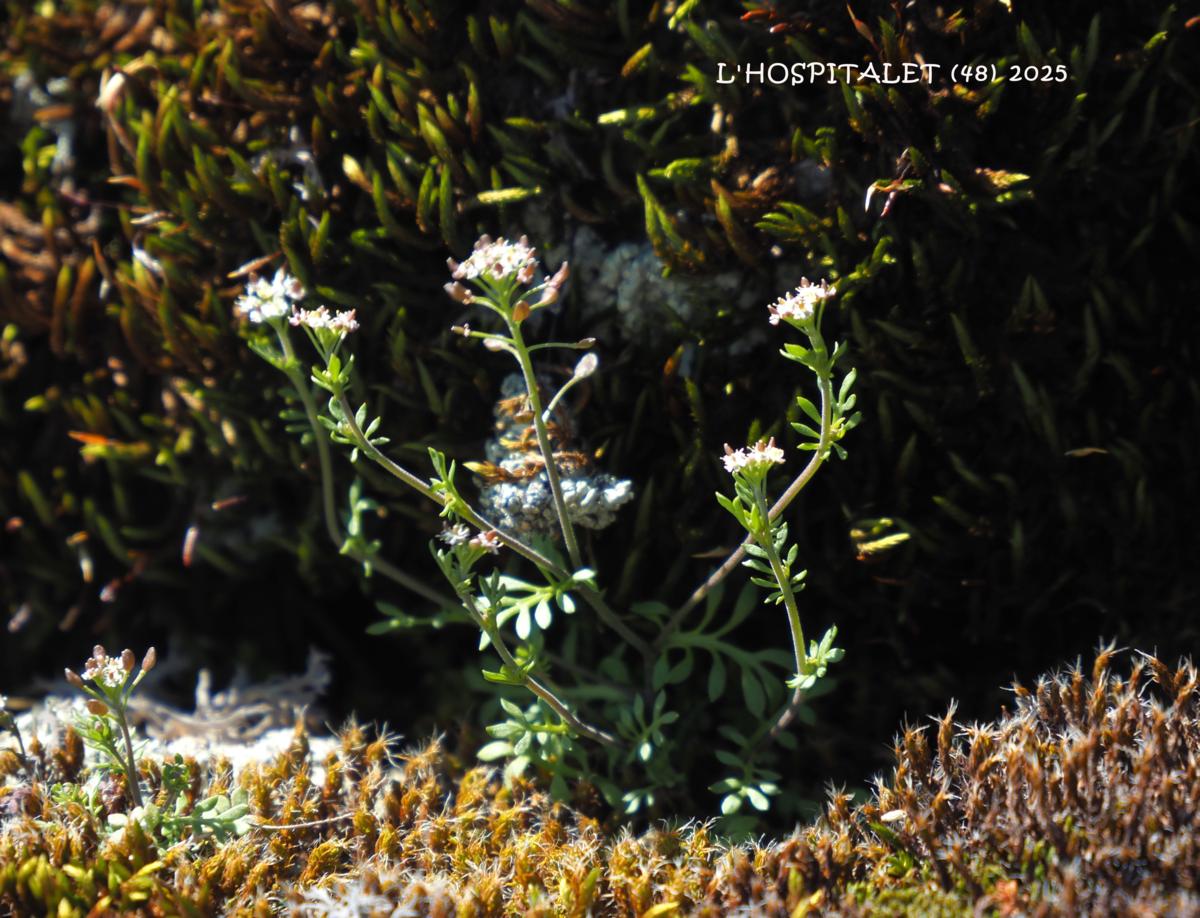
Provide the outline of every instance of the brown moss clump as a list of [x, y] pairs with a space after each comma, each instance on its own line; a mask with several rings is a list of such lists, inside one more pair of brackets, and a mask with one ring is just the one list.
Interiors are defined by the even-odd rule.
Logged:
[[[136, 831], [104, 839], [79, 800], [26, 785], [8, 786], [0, 799], [0, 907], [4, 914], [269, 914], [285, 902], [299, 913], [394, 914], [478, 916], [604, 916], [873, 914], [1134, 915], [1195, 913], [1200, 841], [1191, 829], [1200, 805], [1200, 676], [1190, 662], [1173, 669], [1151, 656], [1135, 660], [1127, 679], [1111, 672], [1112, 650], [1104, 650], [1088, 674], [1077, 666], [1016, 691], [1016, 710], [987, 725], [958, 723], [953, 708], [932, 728], [907, 728], [896, 741], [897, 768], [864, 805], [852, 806], [848, 794], [832, 793], [823, 820], [779, 842], [729, 846], [707, 824], [659, 825], [637, 836], [627, 829], [617, 835], [522, 780], [506, 788], [494, 768], [467, 769], [436, 742], [396, 760], [387, 743], [351, 724], [318, 781], [301, 731], [290, 751], [240, 774], [261, 827], [234, 841], [193, 840], [168, 848]], [[230, 787], [229, 763], [218, 762], [202, 777], [199, 795]], [[60, 773], [49, 752], [35, 756], [42, 775]]]

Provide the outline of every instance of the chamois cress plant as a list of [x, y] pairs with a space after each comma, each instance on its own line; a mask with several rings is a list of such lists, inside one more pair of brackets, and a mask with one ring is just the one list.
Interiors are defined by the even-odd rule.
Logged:
[[168, 844], [212, 838], [221, 841], [247, 833], [252, 826], [247, 792], [239, 787], [229, 796], [218, 794], [190, 803], [189, 792], [193, 772], [180, 755], [162, 765], [160, 793], [153, 799], [144, 799], [129, 719], [129, 702], [136, 688], [157, 663], [157, 651], [151, 646], [138, 666], [134, 653], [127, 648], [118, 656], [110, 656], [102, 645], [96, 645], [81, 674], [65, 669], [66, 681], [87, 696], [86, 714], [76, 719], [75, 729], [85, 744], [101, 756], [100, 766], [87, 784], [56, 784], [51, 791], [56, 800], [75, 802], [94, 818], [100, 818], [98, 778], [108, 771], [122, 774], [131, 810], [107, 815], [106, 829], [116, 833], [135, 823], [141, 831]]
[[[381, 604], [395, 628], [460, 621], [478, 630], [481, 649], [496, 656], [482, 676], [494, 686], [503, 720], [487, 728], [493, 739], [478, 753], [483, 760], [507, 759], [507, 776], [535, 768], [563, 798], [573, 780], [586, 779], [628, 814], [647, 810], [682, 780], [679, 758], [689, 732], [679, 712], [696, 707], [691, 679], [700, 653], [708, 660], [707, 699], [720, 701], [734, 671], [747, 717], [718, 730], [729, 746], [714, 753], [728, 775], [713, 785], [730, 831], [748, 828], [755, 820], [740, 809], [767, 811], [780, 776], [764, 766], [779, 745], [795, 748], [789, 724], [809, 717], [804, 700], [822, 691], [828, 666], [842, 658], [834, 628], [807, 644], [797, 595], [805, 578], [781, 515], [831, 454], [844, 458], [843, 437], [856, 423], [853, 370], [837, 381], [835, 369], [846, 345], [827, 346], [821, 332], [822, 312], [834, 289], [807, 281], [769, 307], [769, 322], [798, 330], [805, 343], [785, 343], [781, 354], [815, 375], [818, 400], [797, 399], [808, 422], [794, 424], [810, 460], [772, 503], [767, 478], [786, 458], [773, 439], [736, 450], [726, 444], [723, 462], [733, 481], [733, 495], [716, 498], [746, 532], [741, 545], [677, 608], [655, 597], [618, 611], [609, 605], [600, 576], [583, 564], [578, 527], [601, 528], [632, 494], [630, 483], [591, 473], [586, 456], [571, 450], [565, 393], [597, 369], [596, 355], [587, 352], [557, 391], [535, 370], [534, 355], [556, 349], [588, 351], [595, 340], [530, 342], [525, 335], [529, 317], [557, 301], [569, 276], [566, 262], [547, 277], [527, 239], [511, 241], [483, 236], [465, 261], [450, 261], [449, 297], [479, 312], [478, 328], [466, 323], [452, 330], [512, 359], [518, 369], [497, 409], [501, 446], [517, 450], [503, 461], [466, 464], [486, 482], [481, 499], [473, 503], [460, 487], [457, 463], [430, 448], [431, 477], [424, 478], [388, 455], [381, 419], [353, 394], [362, 391], [345, 339], [358, 328], [354, 313], [311, 306], [300, 284], [281, 270], [271, 280], [253, 279], [235, 309], [247, 322], [250, 346], [289, 380], [284, 420], [317, 452], [325, 527], [344, 555], [438, 605], [432, 616], [409, 615]], [[398, 568], [364, 526], [364, 514], [375, 507], [356, 477], [344, 512], [338, 513], [330, 443], [348, 447], [351, 463], [371, 462], [432, 501], [445, 522], [430, 549], [453, 594], [452, 599]], [[750, 651], [732, 640], [755, 606], [757, 587], [767, 590], [766, 605], [783, 608], [790, 645]], [[725, 603], [725, 578], [743, 563], [752, 575], [732, 603]], [[593, 617], [608, 637], [584, 643], [576, 623], [581, 613]], [[317, 362], [307, 372], [295, 349], [297, 329], [316, 352]], [[537, 571], [533, 580], [517, 575], [518, 560]]]

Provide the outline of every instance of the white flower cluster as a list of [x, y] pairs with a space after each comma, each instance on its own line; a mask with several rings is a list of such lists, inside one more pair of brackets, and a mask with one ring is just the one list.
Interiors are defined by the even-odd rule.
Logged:
[[734, 451], [729, 445], [725, 443], [725, 454], [722, 458], [726, 471], [732, 474], [741, 471], [760, 471], [774, 464], [781, 464], [785, 461], [783, 450], [775, 445], [774, 437], [767, 441], [759, 440], [754, 446]]
[[235, 303], [235, 313], [256, 324], [290, 315], [293, 309], [294, 302], [303, 298], [305, 292], [302, 284], [280, 267], [271, 281], [257, 277], [247, 285], [246, 291]]
[[510, 242], [503, 238], [493, 241], [490, 236], [484, 235], [476, 243], [472, 254], [463, 263], [448, 262], [455, 280], [467, 280], [485, 277], [499, 281], [515, 274], [522, 284], [531, 283], [537, 270], [536, 250], [528, 244], [528, 238], [523, 236], [516, 242]]
[[806, 278], [802, 278], [801, 283], [793, 292], [780, 298], [768, 307], [770, 312], [770, 324], [778, 325], [781, 320], [803, 322], [811, 320], [819, 302], [834, 295], [835, 291], [823, 279], [819, 285], [810, 283]]
[[460, 523], [445, 528], [437, 537], [450, 547], [466, 543], [471, 537], [471, 530], [464, 524]]
[[112, 657], [105, 654], [98, 654], [89, 659], [83, 672], [83, 678], [111, 688], [119, 688], [124, 684], [129, 675], [120, 657]]
[[479, 533], [470, 540], [469, 544], [474, 547], [482, 549], [491, 554], [497, 554], [502, 544], [497, 530], [487, 530]]
[[294, 326], [304, 326], [313, 330], [326, 329], [344, 335], [357, 330], [359, 326], [355, 318], [356, 310], [340, 311], [331, 314], [326, 307], [322, 305], [313, 310], [307, 310], [295, 308], [289, 318], [290, 324]]

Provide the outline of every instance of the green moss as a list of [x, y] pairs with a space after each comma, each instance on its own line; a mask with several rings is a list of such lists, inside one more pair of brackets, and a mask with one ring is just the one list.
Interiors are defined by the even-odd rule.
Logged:
[[[820, 820], [778, 841], [731, 844], [706, 823], [659, 824], [638, 835], [553, 801], [541, 788], [521, 778], [506, 787], [496, 769], [467, 768], [437, 743], [396, 756], [392, 742], [349, 725], [318, 783], [299, 728], [292, 749], [239, 775], [261, 827], [237, 840], [191, 839], [167, 848], [133, 826], [115, 836], [102, 829], [105, 810], [123, 797], [89, 808], [47, 788], [63, 774], [44, 750], [35, 757], [40, 780], [7, 785], [0, 794], [0, 906], [17, 915], [106, 913], [255, 915], [278, 913], [285, 905], [357, 904], [361, 914], [385, 914], [400, 904], [420, 915], [724, 915], [741, 908], [763, 915], [853, 914], [888, 915], [1170, 913], [1193, 902], [1196, 837], [1185, 829], [1196, 816], [1199, 675], [1188, 663], [1174, 669], [1149, 656], [1135, 662], [1127, 678], [1110, 670], [1111, 651], [1100, 653], [1089, 676], [1076, 667], [1039, 680], [1035, 689], [1016, 688], [1016, 709], [990, 724], [961, 724], [948, 712], [929, 739], [924, 728], [907, 728], [897, 740], [895, 770], [861, 805], [833, 793]], [[229, 790], [229, 765], [216, 762], [197, 767], [196, 798]], [[155, 793], [158, 769], [143, 762]]]

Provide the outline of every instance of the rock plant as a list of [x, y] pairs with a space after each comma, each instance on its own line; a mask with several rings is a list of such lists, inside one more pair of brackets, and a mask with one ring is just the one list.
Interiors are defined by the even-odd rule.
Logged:
[[[538, 314], [557, 302], [570, 273], [566, 263], [545, 275], [526, 236], [515, 242], [482, 236], [464, 262], [449, 261], [448, 295], [483, 321], [453, 327], [457, 333], [515, 361], [520, 383], [497, 407], [501, 461], [466, 464], [482, 479], [484, 502], [473, 502], [457, 478], [458, 464], [436, 448], [427, 450], [432, 475], [423, 478], [389, 453], [381, 417], [371, 415], [347, 336], [359, 329], [354, 310], [333, 312], [312, 302], [301, 282], [279, 269], [271, 280], [256, 277], [236, 304], [255, 352], [288, 377], [293, 404], [283, 416], [317, 453], [327, 533], [345, 555], [439, 606], [438, 620], [468, 623], [479, 631], [479, 648], [498, 658], [481, 671], [497, 696], [503, 719], [487, 728], [493, 739], [478, 752], [483, 761], [504, 759], [509, 780], [529, 770], [548, 780], [556, 798], [568, 798], [571, 785], [588, 781], [628, 815], [647, 809], [682, 779], [676, 762], [690, 737], [680, 729], [680, 709], [694, 703], [684, 688], [701, 653], [710, 662], [706, 699], [713, 704], [726, 696], [729, 669], [738, 670], [743, 710], [720, 730], [728, 746], [714, 753], [725, 774], [711, 786], [727, 818], [744, 806], [765, 812], [780, 789], [778, 772], [767, 768], [774, 742], [796, 747], [789, 728], [841, 653], [833, 626], [818, 640], [806, 641], [798, 595], [805, 581], [782, 514], [831, 455], [846, 456], [841, 440], [861, 417], [854, 409], [854, 370], [837, 378], [845, 344], [828, 345], [821, 331], [822, 314], [835, 289], [806, 281], [768, 308], [769, 323], [798, 331], [804, 343], [785, 342], [780, 354], [815, 376], [818, 401], [797, 397], [805, 421], [792, 423], [810, 459], [777, 498], [772, 499], [767, 476], [787, 459], [774, 437], [736, 450], [726, 443], [723, 462], [732, 479], [734, 496], [716, 496], [745, 532], [741, 545], [676, 609], [653, 597], [621, 610], [610, 605], [602, 576], [588, 566], [579, 530], [602, 526], [632, 494], [630, 484], [593, 471], [591, 458], [573, 447], [564, 396], [598, 369], [593, 340], [534, 341]], [[407, 573], [369, 533], [365, 513], [375, 507], [356, 478], [343, 514], [337, 511], [331, 443], [344, 446], [355, 466], [374, 465], [429, 499], [445, 522], [440, 537], [429, 546], [454, 596], [446, 597]], [[753, 613], [758, 588], [766, 591], [765, 604], [786, 611], [777, 627], [790, 636], [790, 654], [777, 647], [752, 652], [738, 645], [737, 628]], [[587, 351], [557, 391], [535, 370], [534, 357], [552, 350]], [[604, 639], [586, 649], [577, 623], [581, 607], [604, 627]], [[741, 564], [752, 574], [733, 603], [725, 603], [724, 580]], [[310, 370], [296, 348], [298, 330], [317, 355]], [[536, 577], [515, 573], [518, 558], [537, 571]], [[743, 816], [728, 826], [746, 828], [754, 820]], [[402, 616], [415, 625], [422, 616]]]

